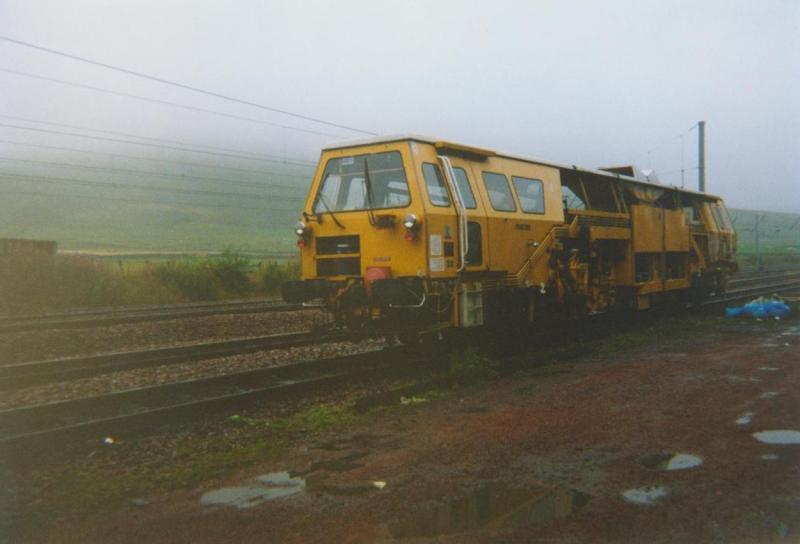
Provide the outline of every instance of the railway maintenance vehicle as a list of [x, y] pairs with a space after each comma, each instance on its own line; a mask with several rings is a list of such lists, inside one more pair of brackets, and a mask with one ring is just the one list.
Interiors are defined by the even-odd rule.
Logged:
[[301, 265], [301, 280], [285, 283], [282, 294], [287, 302], [318, 305], [330, 312], [332, 324], [357, 332], [392, 335], [409, 340], [448, 331], [478, 327], [523, 331], [538, 324], [621, 310], [643, 310], [668, 304], [695, 301], [724, 291], [729, 275], [737, 270], [736, 247], [737, 236], [722, 198], [645, 180], [634, 167], [592, 169], [544, 161], [427, 137], [399, 136], [348, 142], [324, 148], [296, 229]]

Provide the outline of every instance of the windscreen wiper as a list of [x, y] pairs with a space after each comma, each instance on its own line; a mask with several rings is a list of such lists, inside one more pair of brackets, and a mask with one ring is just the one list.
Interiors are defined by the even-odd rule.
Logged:
[[376, 226], [377, 222], [374, 215], [374, 209], [372, 188], [371, 179], [369, 173], [367, 160], [365, 157], [364, 162], [364, 180], [366, 192], [367, 204], [367, 208], [369, 221], [372, 226]]
[[320, 192], [318, 196], [319, 200], [330, 215], [331, 218], [338, 227], [345, 230], [345, 227], [336, 217], [331, 207], [328, 203], [324, 195]]

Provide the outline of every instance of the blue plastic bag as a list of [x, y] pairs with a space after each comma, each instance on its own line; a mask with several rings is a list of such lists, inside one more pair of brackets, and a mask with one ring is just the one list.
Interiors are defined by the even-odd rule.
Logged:
[[763, 319], [769, 317], [782, 318], [788, 316], [791, 311], [790, 307], [783, 301], [775, 299], [768, 299], [758, 298], [740, 307], [730, 307], [725, 309], [726, 317], [751, 316], [759, 319]]

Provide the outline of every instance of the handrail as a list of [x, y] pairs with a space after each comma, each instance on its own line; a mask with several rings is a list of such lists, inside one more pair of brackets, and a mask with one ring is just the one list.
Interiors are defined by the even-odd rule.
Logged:
[[467, 233], [468, 235], [467, 211], [459, 188], [455, 180], [455, 175], [450, 161], [448, 157], [442, 155], [438, 155], [438, 159], [442, 164], [448, 184], [455, 197], [455, 205], [457, 216], [459, 235], [459, 247], [461, 260], [460, 265], [457, 271], [462, 271], [466, 265], [466, 258], [469, 247]]
[[[536, 246], [534, 250], [525, 260], [521, 267], [512, 277], [515, 283], [520, 284], [524, 277], [538, 258], [548, 250], [555, 240], [557, 230], [562, 229], [563, 231], [563, 226], [553, 226], [540, 243]], [[576, 216], [567, 228], [568, 233], [573, 236], [578, 227], [579, 221]]]

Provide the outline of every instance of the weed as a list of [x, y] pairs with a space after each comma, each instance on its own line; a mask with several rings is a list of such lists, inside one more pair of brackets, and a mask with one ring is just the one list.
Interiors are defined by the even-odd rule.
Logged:
[[449, 361], [448, 378], [455, 383], [462, 384], [466, 384], [493, 378], [498, 376], [500, 368], [499, 363], [495, 360], [487, 357], [473, 348], [468, 348], [462, 351], [454, 352], [449, 355]]
[[273, 420], [270, 425], [273, 430], [280, 432], [293, 432], [302, 431], [317, 432], [329, 428], [343, 426], [352, 423], [357, 418], [350, 405], [329, 404], [312, 407], [287, 417]]
[[259, 263], [259, 267], [255, 274], [256, 276], [254, 283], [260, 287], [265, 295], [275, 295], [279, 293], [281, 285], [286, 281], [300, 278], [300, 269], [299, 262], [295, 261], [289, 261], [283, 265], [274, 261], [269, 262]]
[[72, 308], [175, 303], [185, 301], [201, 301], [277, 294], [283, 282], [299, 276], [299, 266], [295, 261], [282, 264], [276, 262], [260, 263], [255, 270], [251, 262], [237, 253], [227, 250], [219, 257], [189, 258], [164, 262], [111, 262], [76, 256], [26, 255], [0, 258], [0, 314], [41, 313]]

